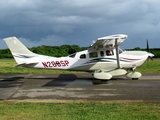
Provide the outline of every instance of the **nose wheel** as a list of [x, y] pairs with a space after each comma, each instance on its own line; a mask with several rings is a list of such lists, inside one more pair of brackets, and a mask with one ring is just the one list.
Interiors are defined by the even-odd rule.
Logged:
[[132, 80], [138, 80], [140, 78], [132, 78]]
[[143, 75], [139, 72], [131, 71], [133, 72], [129, 72], [127, 75], [126, 73], [126, 77], [131, 78], [133, 80], [137, 80]]
[[135, 67], [130, 70], [132, 71], [128, 73], [127, 72], [126, 77], [133, 79], [131, 80], [137, 80], [143, 75], [139, 72], [136, 72], [135, 69], [137, 67]]

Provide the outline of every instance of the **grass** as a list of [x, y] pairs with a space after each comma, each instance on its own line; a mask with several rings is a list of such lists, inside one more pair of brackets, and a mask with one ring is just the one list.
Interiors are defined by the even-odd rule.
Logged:
[[16, 63], [14, 59], [3, 59], [1, 60], [0, 61], [0, 73], [3, 74], [3, 73], [6, 74], [4, 73], [11, 74], [15, 74], [13, 73], [21, 74], [19, 73], [26, 74], [33, 74], [37, 73], [38, 75], [38, 73], [42, 74], [46, 74], [61, 73], [76, 73], [74, 72], [79, 73], [83, 73], [78, 71], [61, 70], [45, 69], [28, 68], [22, 67], [15, 67]]
[[[40, 73], [46, 74], [61, 73], [83, 73], [81, 72], [75, 71], [61, 70], [57, 70], [41, 69], [29, 68], [19, 67], [15, 67], [16, 63], [13, 59], [7, 59], [9, 60], [5, 59], [7, 60], [0, 60], [0, 73], [25, 73], [29, 74]], [[143, 66], [140, 67], [135, 70], [143, 73], [160, 73], [160, 59], [154, 59], [153, 61], [149, 60], [148, 62], [146, 61]]]
[[137, 71], [139, 71], [143, 73], [160, 73], [160, 59], [154, 59], [153, 61], [151, 60], [145, 62], [144, 65], [138, 68]]
[[[160, 104], [141, 104], [143, 103], [135, 104], [111, 104], [85, 103], [72, 103], [67, 104], [39, 103], [17, 103], [5, 101], [0, 101], [0, 120], [10, 120], [8, 119], [15, 120], [67, 120], [159, 120], [160, 118]], [[0, 73], [46, 73], [50, 74], [57, 73], [69, 73], [73, 71], [50, 70], [42, 69], [25, 68], [19, 67], [14, 67], [16, 64], [14, 60], [0, 60]], [[150, 61], [146, 62], [143, 66], [137, 69], [137, 71], [144, 73], [160, 73], [160, 60], [156, 59], [154, 61]]]
[[81, 103], [67, 104], [56, 104], [28, 103], [1, 103], [0, 106], [0, 119], [3, 120], [10, 120], [8, 119], [15, 120], [45, 120], [95, 120], [144, 120], [159, 120], [160, 118], [160, 104], [97, 104], [93, 103], [85, 104]]

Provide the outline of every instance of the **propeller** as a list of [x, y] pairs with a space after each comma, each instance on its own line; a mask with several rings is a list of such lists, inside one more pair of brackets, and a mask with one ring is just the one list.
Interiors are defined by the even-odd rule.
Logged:
[[147, 49], [146, 47], [148, 54], [147, 62], [150, 58], [153, 62], [153, 60], [154, 54], [151, 53], [149, 47], [148, 38], [146, 42], [147, 44]]

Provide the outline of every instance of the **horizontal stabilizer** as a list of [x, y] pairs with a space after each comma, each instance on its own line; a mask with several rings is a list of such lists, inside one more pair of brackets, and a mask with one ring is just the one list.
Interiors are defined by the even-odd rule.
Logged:
[[37, 62], [33, 63], [24, 63], [18, 64], [14, 67], [20, 67], [18, 66], [25, 67], [34, 66], [39, 63]]

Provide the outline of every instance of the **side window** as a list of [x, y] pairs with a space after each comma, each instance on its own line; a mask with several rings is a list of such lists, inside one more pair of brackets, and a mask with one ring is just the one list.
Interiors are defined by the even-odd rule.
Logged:
[[106, 54], [107, 56], [114, 55], [113, 50], [106, 50]]
[[100, 51], [100, 55], [101, 57], [104, 56], [104, 52], [102, 51]]
[[82, 59], [85, 59], [86, 58], [86, 54], [84, 54], [80, 55], [81, 60]]
[[92, 52], [90, 53], [89, 54], [90, 59], [91, 58], [98, 57], [98, 53], [96, 52]]

